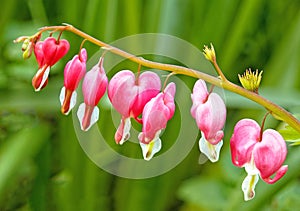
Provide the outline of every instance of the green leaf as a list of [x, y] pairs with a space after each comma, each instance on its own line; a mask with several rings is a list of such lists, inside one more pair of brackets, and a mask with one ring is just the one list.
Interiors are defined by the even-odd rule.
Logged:
[[284, 128], [284, 129], [279, 130], [279, 132], [287, 142], [291, 142], [292, 147], [293, 146], [298, 145], [300, 145], [300, 133], [290, 126], [288, 125], [287, 124]]

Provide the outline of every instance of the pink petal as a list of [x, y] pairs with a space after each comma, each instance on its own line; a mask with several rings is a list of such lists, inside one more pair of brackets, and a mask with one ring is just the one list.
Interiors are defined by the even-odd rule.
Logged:
[[134, 75], [131, 71], [127, 70], [123, 70], [114, 75], [109, 84], [108, 91], [108, 95], [111, 102], [114, 107], [122, 116], [126, 117], [130, 116], [136, 118], [141, 114], [144, 107], [147, 102], [152, 98], [158, 94], [161, 86], [160, 81], [158, 75], [152, 72], [147, 71], [143, 73], [136, 79]]
[[35, 45], [34, 49], [34, 53], [40, 69], [43, 65], [44, 67], [45, 62], [44, 61], [44, 54], [42, 49], [43, 43], [43, 41], [38, 41]]
[[67, 63], [64, 70], [64, 85], [67, 89], [71, 90], [75, 90], [77, 88], [80, 81], [83, 78], [86, 71], [86, 65], [85, 61], [82, 61], [80, 59], [81, 56], [84, 60], [86, 60], [86, 51], [85, 49], [81, 49], [81, 51], [80, 55], [75, 55], [72, 60]]
[[260, 141], [260, 127], [254, 120], [248, 119], [241, 119], [236, 125], [234, 129], [234, 132], [230, 140], [231, 156], [233, 164], [239, 167], [242, 167], [247, 163], [251, 161], [252, 151], [255, 144]]
[[[287, 166], [283, 167], [282, 166], [287, 154], [287, 150], [285, 141], [280, 134], [276, 131], [272, 129], [268, 129], [263, 132], [262, 141], [257, 143], [254, 148], [253, 151], [254, 160], [256, 168], [260, 171], [260, 175], [262, 179], [268, 183], [274, 183], [279, 179], [285, 174], [287, 170]], [[270, 178], [274, 173], [275, 175], [273, 179]]]
[[156, 136], [157, 132], [165, 128], [169, 119], [172, 118], [175, 109], [174, 96], [176, 87], [174, 83], [170, 83], [166, 88], [165, 92], [161, 93], [160, 93], [155, 97], [150, 100], [145, 106], [143, 112], [142, 118], [143, 122], [142, 133], [139, 137], [140, 142], [147, 144], [151, 142], [154, 138]]
[[108, 88], [108, 96], [111, 102], [114, 107], [121, 115], [125, 117], [129, 117], [130, 115], [130, 111], [134, 101], [137, 97], [138, 92], [138, 88], [135, 84], [135, 77], [133, 73], [131, 71], [127, 70], [122, 70], [113, 76], [109, 83]]
[[143, 126], [142, 130], [144, 134], [144, 139], [140, 141], [146, 144], [153, 140], [154, 137], [158, 130], [161, 130], [165, 128], [167, 123], [170, 111], [169, 110], [164, 104], [163, 99], [163, 94], [161, 93], [154, 98], [149, 101], [144, 108], [143, 115]]
[[45, 62], [47, 64], [50, 66], [52, 66], [65, 55], [68, 51], [70, 46], [68, 41], [64, 39], [57, 40], [53, 37], [49, 37], [44, 40], [42, 48], [43, 50]]
[[96, 106], [104, 94], [106, 90], [108, 84], [108, 80], [103, 67], [102, 62], [103, 58], [100, 58], [99, 64], [96, 65], [88, 72], [86, 74], [83, 81], [82, 88], [84, 98], [84, 102], [88, 105], [92, 106]]
[[205, 81], [201, 79], [198, 79], [194, 85], [193, 89], [193, 93], [191, 95], [192, 100], [193, 104], [191, 109], [191, 113], [194, 118], [196, 117], [196, 113], [195, 112], [199, 104], [201, 104], [205, 103], [209, 94], [207, 90], [207, 87]]
[[203, 104], [199, 104], [196, 110], [195, 111], [195, 117], [197, 124], [199, 128], [204, 134], [206, 140], [212, 144], [216, 144], [223, 139], [223, 132], [222, 130], [224, 126], [226, 118], [226, 107], [222, 99], [219, 95], [215, 93], [211, 93], [208, 97], [207, 101]]
[[169, 111], [169, 115], [168, 119], [171, 119], [173, 116], [175, 111], [174, 96], [175, 98], [176, 88], [176, 84], [173, 82], [172, 82], [168, 84], [165, 89], [163, 93], [164, 93], [164, 104], [168, 107]]
[[161, 87], [161, 82], [159, 77], [156, 73], [148, 71], [145, 71], [147, 72], [143, 72], [138, 78], [137, 85], [138, 92], [137, 90], [137, 96], [134, 101], [131, 108], [131, 113], [134, 118], [135, 118], [141, 114], [147, 102], [157, 95], [160, 91]]

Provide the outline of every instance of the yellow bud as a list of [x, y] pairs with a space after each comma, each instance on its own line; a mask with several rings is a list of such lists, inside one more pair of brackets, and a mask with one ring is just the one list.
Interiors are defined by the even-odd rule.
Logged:
[[[32, 42], [30, 42], [27, 46], [27, 48], [23, 50], [23, 45], [22, 48], [23, 52], [24, 50], [23, 55], [23, 59], [28, 59], [31, 55], [33, 50], [33, 46], [34, 46]], [[24, 46], [24, 43], [23, 44]]]
[[25, 39], [22, 45], [22, 51], [26, 51], [26, 49], [27, 49], [31, 42], [29, 39]]
[[257, 69], [255, 72], [252, 72], [250, 68], [245, 70], [247, 71], [241, 76], [242, 75], [238, 75], [240, 81], [243, 87], [248, 90], [253, 92], [258, 93], [258, 89], [262, 78], [262, 75], [263, 71], [260, 71], [259, 74]]
[[24, 41], [29, 39], [29, 37], [27, 36], [21, 36], [19, 37], [13, 41], [15, 43], [24, 42]]
[[214, 62], [216, 59], [215, 51], [213, 46], [214, 45], [210, 44], [211, 45], [210, 49], [209, 47], [205, 45], [203, 51], [203, 55], [204, 53], [205, 58], [211, 62]]

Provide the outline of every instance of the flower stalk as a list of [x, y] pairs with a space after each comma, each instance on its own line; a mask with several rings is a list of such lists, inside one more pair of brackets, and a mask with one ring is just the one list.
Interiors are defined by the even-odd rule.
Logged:
[[40, 29], [34, 36], [38, 37], [42, 33], [46, 31], [50, 31], [54, 32], [59, 31], [68, 31], [75, 34], [100, 47], [102, 47], [115, 54], [125, 58], [142, 66], [150, 68], [163, 70], [171, 72], [175, 74], [180, 74], [196, 78], [202, 79], [211, 84], [225, 89], [247, 98], [259, 104], [264, 107], [275, 117], [280, 120], [284, 121], [300, 133], [300, 121], [296, 119], [293, 115], [283, 108], [276, 104], [261, 96], [254, 92], [250, 91], [227, 80], [219, 66], [215, 57], [211, 62], [215, 69], [219, 75], [219, 77], [215, 77], [205, 73], [189, 68], [181, 66], [156, 62], [145, 59], [141, 57], [136, 56], [99, 40], [87, 34], [71, 25], [66, 24], [61, 26], [47, 26]]

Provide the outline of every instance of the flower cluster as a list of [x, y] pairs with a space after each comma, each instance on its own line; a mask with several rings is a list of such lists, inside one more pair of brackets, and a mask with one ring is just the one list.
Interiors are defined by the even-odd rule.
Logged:
[[[135, 74], [129, 70], [121, 70], [108, 80], [104, 67], [104, 55], [100, 56], [99, 63], [86, 72], [87, 50], [81, 47], [79, 53], [72, 58], [66, 65], [64, 69], [64, 84], [59, 97], [61, 105], [61, 112], [66, 115], [73, 109], [76, 103], [78, 85], [82, 80], [82, 90], [84, 101], [78, 108], [77, 115], [82, 130], [87, 131], [99, 120], [99, 109], [97, 105], [107, 90], [109, 100], [115, 110], [121, 114], [121, 120], [114, 137], [116, 143], [121, 145], [129, 139], [132, 119], [142, 124], [142, 130], [138, 136], [144, 159], [149, 161], [162, 148], [162, 142], [159, 136], [166, 127], [169, 120], [173, 117], [175, 110], [175, 102], [176, 84], [172, 82], [161, 88], [161, 79], [156, 73], [147, 71]], [[276, 131], [272, 129], [263, 130], [263, 126], [259, 126], [253, 119], [242, 119], [236, 125], [230, 143], [232, 162], [235, 166], [245, 168], [247, 175], [242, 184], [245, 200], [251, 200], [255, 195], [255, 187], [259, 177], [268, 184], [273, 184], [285, 175], [288, 169], [287, 165], [283, 165], [287, 154], [286, 144], [282, 136]], [[226, 107], [224, 101], [217, 93], [213, 92], [213, 85], [209, 92], [205, 80], [199, 79], [194, 85], [191, 96], [192, 104], [190, 111], [201, 133], [201, 137], [199, 141], [199, 149], [212, 162], [218, 162], [224, 136], [223, 130], [226, 120]], [[29, 58], [33, 51], [38, 64], [38, 70], [31, 81], [35, 91], [39, 91], [47, 85], [51, 67], [67, 54], [70, 47], [69, 42], [64, 39], [49, 37], [40, 42], [41, 32], [34, 36], [17, 38], [16, 42], [22, 42], [23, 58]], [[247, 71], [244, 75], [239, 77], [244, 88], [257, 93], [262, 73]], [[205, 45], [204, 56], [216, 66], [216, 55], [212, 44], [210, 48]], [[226, 80], [225, 76], [220, 72], [218, 72], [222, 81]]]
[[[175, 83], [171, 82], [162, 90], [160, 78], [156, 73], [148, 71], [135, 75], [131, 70], [123, 70], [115, 74], [109, 82], [104, 68], [104, 57], [102, 56], [97, 64], [86, 72], [87, 52], [85, 48], [81, 48], [78, 54], [73, 57], [66, 65], [64, 69], [64, 84], [59, 97], [61, 105], [61, 112], [67, 116], [76, 104], [77, 94], [76, 89], [82, 79], [82, 90], [84, 102], [80, 104], [77, 113], [81, 129], [86, 132], [96, 123], [99, 118], [99, 109], [97, 106], [106, 91], [113, 107], [120, 113], [122, 117], [118, 128], [115, 135], [115, 139], [116, 143], [121, 145], [130, 138], [131, 117], [143, 125], [142, 130], [138, 137], [143, 154], [145, 160], [150, 160], [161, 148], [161, 141], [159, 137], [162, 130], [166, 128], [167, 122], [172, 118], [175, 111], [175, 105], [174, 100], [176, 89]], [[70, 47], [69, 42], [64, 39], [49, 37], [43, 41], [39, 41], [40, 36], [36, 39], [21, 37], [16, 42], [23, 41], [26, 45], [25, 51], [33, 51], [37, 61], [39, 69], [32, 80], [32, 84], [36, 92], [42, 90], [47, 84], [51, 67], [57, 63], [68, 51]]]

